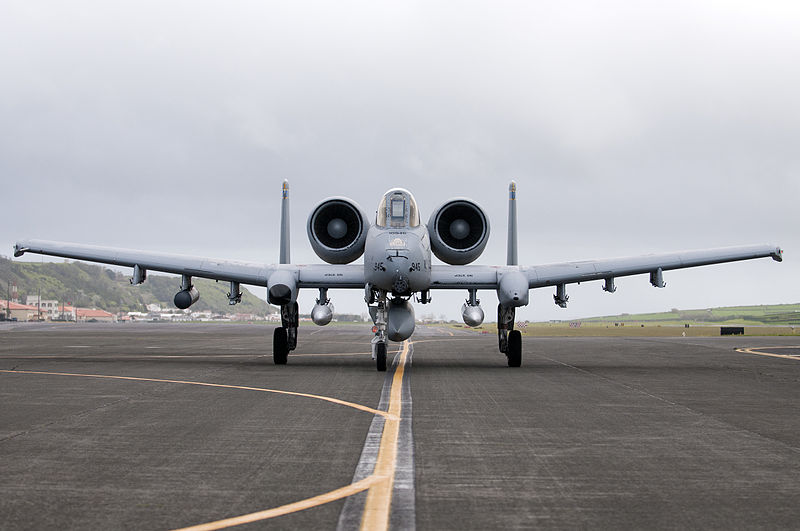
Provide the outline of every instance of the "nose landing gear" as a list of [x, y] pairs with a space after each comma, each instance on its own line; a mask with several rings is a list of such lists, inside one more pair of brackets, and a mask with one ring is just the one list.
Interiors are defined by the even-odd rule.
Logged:
[[387, 368], [386, 360], [387, 354], [387, 337], [386, 332], [388, 312], [387, 303], [387, 293], [382, 290], [372, 290], [370, 285], [367, 286], [368, 297], [364, 299], [368, 302], [377, 302], [376, 306], [370, 306], [370, 310], [374, 323], [373, 331], [375, 332], [375, 336], [372, 341], [373, 347], [373, 356], [376, 362], [376, 369], [380, 372], [385, 372]]
[[387, 345], [385, 341], [379, 341], [376, 345], [376, 365], [377, 371], [382, 372], [386, 371], [387, 367], [386, 361], [387, 355]]

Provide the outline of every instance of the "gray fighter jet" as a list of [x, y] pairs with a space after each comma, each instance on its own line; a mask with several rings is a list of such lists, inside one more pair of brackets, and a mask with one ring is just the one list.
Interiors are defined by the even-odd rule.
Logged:
[[[39, 240], [19, 241], [13, 251], [17, 257], [27, 252], [132, 267], [134, 286], [145, 281], [148, 270], [178, 274], [182, 277], [180, 290], [173, 299], [177, 308], [186, 309], [200, 298], [191, 281], [194, 276], [230, 282], [229, 304], [241, 302], [240, 284], [266, 286], [270, 303], [280, 307], [282, 324], [273, 331], [273, 355], [275, 364], [286, 364], [289, 352], [297, 347], [298, 308], [297, 291], [304, 288], [319, 289], [319, 297], [310, 315], [317, 326], [330, 323], [334, 309], [327, 295], [328, 288], [362, 289], [374, 323], [373, 355], [379, 371], [386, 370], [387, 341], [403, 341], [413, 334], [415, 323], [412, 296], [422, 305], [431, 302], [431, 289], [461, 289], [469, 294], [462, 308], [463, 321], [471, 327], [483, 323], [484, 314], [477, 296], [477, 290], [495, 290], [498, 296], [497, 325], [499, 348], [512, 368], [521, 366], [522, 344], [520, 331], [514, 329], [516, 308], [529, 304], [529, 289], [555, 286], [554, 303], [565, 308], [567, 303], [566, 284], [602, 279], [605, 292], [615, 292], [614, 278], [647, 273], [653, 286], [664, 287], [663, 271], [764, 257], [782, 261], [782, 249], [774, 245], [756, 245], [520, 267], [517, 261], [516, 183], [510, 182], [509, 191], [507, 265], [503, 266], [468, 265], [482, 255], [490, 234], [489, 220], [481, 206], [466, 198], [449, 199], [433, 211], [426, 225], [422, 223], [415, 199], [409, 191], [401, 188], [390, 189], [382, 198], [372, 219], [352, 200], [342, 197], [326, 198], [313, 209], [307, 221], [307, 234], [314, 252], [328, 264], [290, 265], [288, 183], [284, 180], [282, 192], [280, 261], [272, 265]], [[446, 265], [432, 264], [432, 253]], [[350, 264], [364, 254], [364, 265]]]

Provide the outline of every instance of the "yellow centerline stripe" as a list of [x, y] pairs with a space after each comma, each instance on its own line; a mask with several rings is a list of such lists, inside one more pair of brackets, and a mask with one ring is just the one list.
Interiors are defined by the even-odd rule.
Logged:
[[326, 396], [280, 390], [264, 388], [211, 383], [191, 381], [149, 378], [107, 375], [67, 373], [57, 372], [13, 370], [0, 370], [0, 373], [30, 374], [43, 375], [71, 376], [92, 378], [125, 380], [164, 383], [169, 383], [244, 390], [264, 392], [309, 398], [320, 400], [352, 408], [374, 414], [383, 416], [387, 421], [391, 419], [399, 420], [399, 417], [395, 417], [390, 413], [358, 404]]
[[209, 531], [221, 529], [277, 517], [311, 508], [359, 493], [369, 488], [380, 479], [372, 475], [362, 480], [344, 487], [310, 498], [278, 507], [231, 518], [216, 521], [178, 529], [173, 531]]
[[405, 365], [409, 351], [409, 342], [405, 341], [400, 359], [393, 377], [388, 411], [393, 417], [385, 420], [378, 456], [373, 473], [379, 480], [369, 488], [361, 524], [361, 529], [371, 531], [388, 529], [396, 464], [400, 422], [402, 407], [402, 382], [404, 374]]
[[759, 350], [766, 349], [800, 349], [800, 346], [776, 346], [772, 347], [762, 347], [740, 348], [734, 349], [738, 352], [779, 358], [790, 359], [800, 361], [800, 355], [787, 355], [764, 352], [759, 352]]

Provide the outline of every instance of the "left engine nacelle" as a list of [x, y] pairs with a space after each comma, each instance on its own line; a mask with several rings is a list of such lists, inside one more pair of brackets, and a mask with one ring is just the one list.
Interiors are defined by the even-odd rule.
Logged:
[[432, 250], [436, 257], [449, 265], [464, 265], [472, 262], [480, 256], [487, 244], [490, 231], [489, 221], [482, 208], [471, 200], [458, 198], [449, 201], [437, 208], [431, 215], [428, 226]]
[[307, 229], [309, 239], [313, 249], [318, 256], [327, 263], [336, 264], [347, 264], [357, 259], [363, 254], [368, 230], [370, 225], [369, 220], [364, 212], [356, 203], [349, 199], [341, 197], [335, 197], [324, 200], [314, 208], [308, 218]]
[[182, 309], [187, 309], [199, 299], [199, 292], [193, 285], [190, 289], [186, 290], [182, 290], [177, 293], [174, 298], [174, 303], [177, 308]]

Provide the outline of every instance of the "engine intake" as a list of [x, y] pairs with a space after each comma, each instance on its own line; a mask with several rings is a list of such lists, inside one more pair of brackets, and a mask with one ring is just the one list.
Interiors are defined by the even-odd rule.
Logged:
[[308, 235], [312, 248], [321, 259], [332, 264], [348, 264], [363, 255], [369, 223], [367, 216], [357, 204], [346, 198], [335, 197], [324, 200], [313, 209], [308, 219], [307, 228]]
[[428, 225], [432, 251], [436, 257], [446, 263], [453, 265], [462, 265], [470, 263], [477, 259], [482, 253], [488, 241], [490, 230], [488, 218], [480, 206], [470, 200], [457, 198], [450, 200], [439, 207], [432, 213]]

